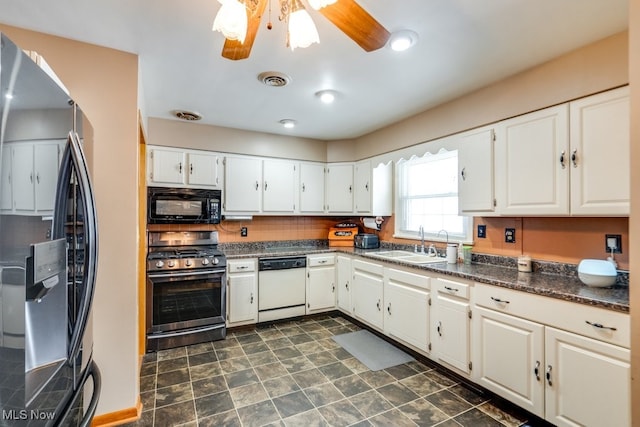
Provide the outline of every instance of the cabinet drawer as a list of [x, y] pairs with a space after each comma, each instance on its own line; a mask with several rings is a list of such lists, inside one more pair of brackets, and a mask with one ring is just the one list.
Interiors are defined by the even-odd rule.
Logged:
[[229, 273], [246, 272], [253, 272], [256, 268], [256, 264], [255, 259], [248, 259], [246, 260], [229, 260], [227, 264]]
[[467, 300], [469, 299], [470, 292], [470, 288], [469, 284], [457, 281], [453, 281], [448, 279], [441, 278], [437, 278], [433, 280], [432, 288], [442, 294], [446, 294]]
[[335, 261], [335, 258], [333, 254], [329, 255], [318, 255], [308, 256], [307, 262], [309, 267], [324, 266], [330, 265], [334, 265]]
[[359, 260], [354, 260], [352, 265], [354, 270], [361, 270], [375, 275], [382, 276], [383, 274], [383, 265], [379, 264], [372, 263]]
[[526, 292], [503, 288], [496, 286], [477, 284], [475, 288], [475, 304], [495, 310], [507, 313], [557, 328], [627, 348], [630, 348], [630, 319], [628, 314], [591, 306], [538, 295], [530, 294]]
[[389, 282], [398, 283], [405, 285], [411, 286], [417, 288], [426, 290], [430, 289], [430, 278], [422, 275], [417, 274], [391, 268], [385, 268], [385, 275]]

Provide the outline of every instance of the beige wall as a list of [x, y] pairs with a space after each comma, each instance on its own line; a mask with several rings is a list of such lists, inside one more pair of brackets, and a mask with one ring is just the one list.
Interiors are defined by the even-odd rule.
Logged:
[[345, 152], [333, 146], [343, 145], [342, 141], [328, 142], [328, 161], [355, 160], [370, 157], [473, 128], [615, 87], [628, 84], [628, 48], [627, 33], [623, 32], [577, 50], [568, 54], [443, 105], [434, 108], [395, 124], [356, 139], [352, 158], [334, 157], [333, 153], [341, 157]]
[[94, 134], [92, 174], [99, 224], [99, 257], [97, 285], [93, 309], [94, 357], [102, 373], [103, 387], [97, 414], [113, 412], [136, 406], [138, 396], [137, 309], [137, 187], [138, 154], [137, 97], [138, 59], [135, 55], [7, 26], [0, 25], [0, 29], [22, 48], [35, 51], [44, 56], [92, 122]]
[[196, 123], [154, 118], [149, 118], [148, 138], [147, 143], [153, 145], [157, 145], [198, 149], [223, 152], [316, 161], [325, 162], [327, 154], [327, 147], [326, 142], [312, 139], [285, 136], [207, 125]]
[[640, 0], [630, 0], [629, 21], [629, 59], [630, 67], [629, 72], [631, 91], [631, 187], [632, 194], [631, 203], [630, 236], [636, 236], [630, 239], [630, 269], [632, 270], [630, 288], [631, 324], [632, 386], [632, 424], [640, 427], [640, 375], [640, 293], [636, 288], [640, 283], [634, 267], [640, 264], [640, 208], [640, 61]]

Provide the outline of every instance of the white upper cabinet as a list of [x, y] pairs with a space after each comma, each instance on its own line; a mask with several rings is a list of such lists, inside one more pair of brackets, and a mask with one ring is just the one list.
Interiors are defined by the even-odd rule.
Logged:
[[494, 147], [495, 133], [493, 128], [481, 128], [459, 135], [458, 160], [458, 208], [461, 215], [477, 214], [487, 216], [495, 212], [494, 175]]
[[284, 213], [293, 213], [296, 207], [295, 204], [297, 163], [286, 160], [264, 160], [262, 165], [263, 177], [262, 181], [263, 189], [263, 203], [262, 208], [263, 212]]
[[391, 162], [373, 167], [371, 160], [365, 160], [355, 163], [354, 169], [354, 189], [355, 213], [360, 214], [368, 214], [378, 216], [390, 216], [392, 213], [393, 200], [392, 199], [392, 170], [393, 166]]
[[148, 146], [147, 181], [150, 186], [168, 186], [202, 188], [222, 188], [223, 184], [222, 159], [221, 155], [217, 153], [197, 150], [187, 150], [169, 147], [160, 147]]
[[564, 104], [507, 120], [497, 125], [496, 157], [495, 161], [497, 202], [500, 215], [569, 215], [569, 176], [568, 169], [570, 165], [568, 113], [568, 105]]
[[324, 213], [325, 203], [325, 163], [309, 163], [303, 162], [300, 164], [299, 203], [299, 212], [306, 214], [320, 214]]
[[571, 213], [577, 215], [629, 215], [630, 191], [630, 125], [629, 86], [570, 102], [570, 161], [566, 164], [571, 171]]
[[224, 201], [224, 210], [227, 212], [236, 212], [259, 213], [261, 209], [262, 183], [262, 160], [258, 158], [248, 157], [241, 157], [227, 156], [225, 159], [225, 179], [226, 187], [223, 193]]
[[45, 141], [6, 143], [3, 148], [3, 166], [2, 177], [3, 186], [2, 211], [25, 215], [44, 215], [52, 213], [54, 209], [58, 174], [62, 148], [64, 141], [58, 140], [49, 140]]
[[326, 182], [326, 205], [328, 213], [352, 213], [354, 210], [354, 197], [353, 193], [354, 181], [354, 167], [352, 163], [332, 163], [327, 165]]

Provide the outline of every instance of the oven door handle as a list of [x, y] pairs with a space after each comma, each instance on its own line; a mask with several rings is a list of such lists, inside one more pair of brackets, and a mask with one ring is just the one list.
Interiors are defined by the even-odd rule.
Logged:
[[163, 278], [176, 277], [195, 276], [199, 276], [215, 274], [221, 274], [227, 271], [224, 269], [218, 269], [216, 270], [211, 270], [194, 272], [190, 271], [190, 272], [166, 273], [149, 273], [148, 276], [150, 278]]

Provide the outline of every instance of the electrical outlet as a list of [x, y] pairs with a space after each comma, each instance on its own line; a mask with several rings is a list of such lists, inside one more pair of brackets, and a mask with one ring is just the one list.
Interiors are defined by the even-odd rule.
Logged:
[[515, 243], [516, 241], [516, 234], [515, 236], [516, 231], [515, 228], [505, 228], [505, 242], [508, 243]]
[[605, 234], [605, 251], [610, 254], [613, 248], [613, 253], [622, 253], [621, 240], [621, 234]]
[[247, 237], [248, 233], [248, 231], [247, 227], [241, 227], [241, 229], [240, 233], [241, 237]]
[[486, 238], [486, 225], [478, 225], [477, 230], [477, 237], [480, 238]]

